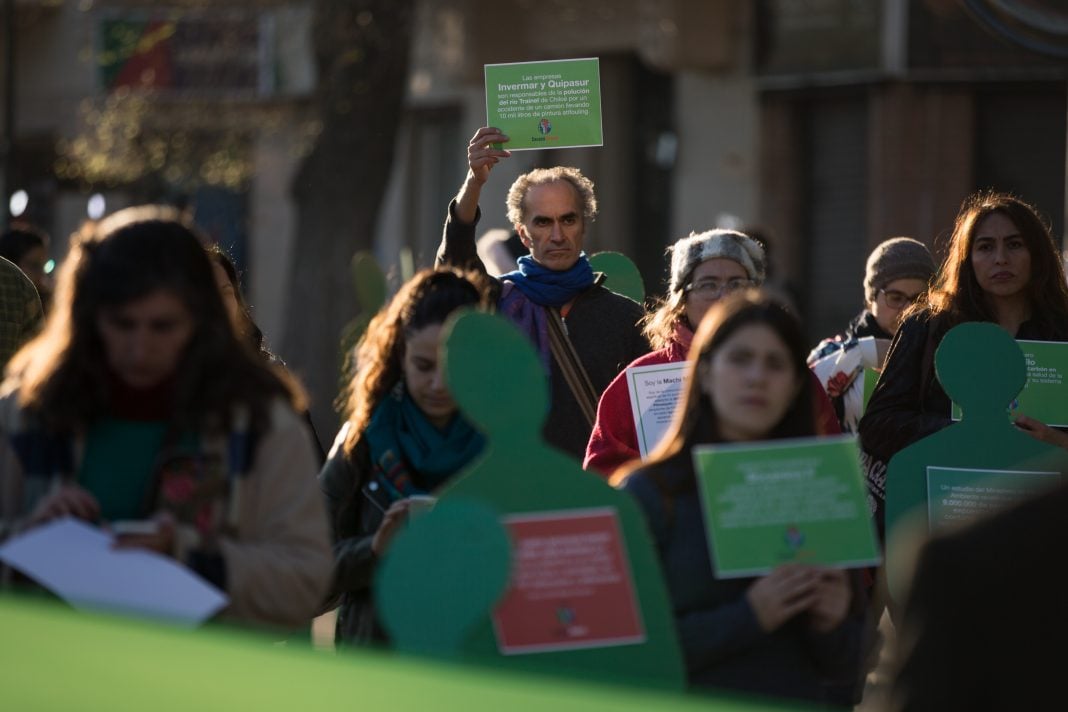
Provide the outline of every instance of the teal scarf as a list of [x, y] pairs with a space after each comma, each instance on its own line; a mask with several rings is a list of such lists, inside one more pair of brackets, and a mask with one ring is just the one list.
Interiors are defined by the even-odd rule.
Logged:
[[485, 439], [458, 412], [443, 431], [432, 425], [404, 389], [400, 394], [393, 392], [387, 395], [375, 410], [365, 433], [370, 450], [373, 479], [383, 485], [393, 500], [434, 490], [481, 452]]

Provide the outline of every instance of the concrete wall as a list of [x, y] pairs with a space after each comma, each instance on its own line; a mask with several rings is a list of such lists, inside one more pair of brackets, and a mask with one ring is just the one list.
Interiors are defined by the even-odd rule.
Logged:
[[734, 215], [744, 223], [760, 222], [758, 193], [759, 187], [759, 138], [760, 110], [756, 88], [751, 77], [739, 76], [719, 77], [685, 71], [677, 76], [676, 98], [679, 145], [674, 180], [675, 206], [672, 235], [678, 237], [712, 227], [726, 214]]

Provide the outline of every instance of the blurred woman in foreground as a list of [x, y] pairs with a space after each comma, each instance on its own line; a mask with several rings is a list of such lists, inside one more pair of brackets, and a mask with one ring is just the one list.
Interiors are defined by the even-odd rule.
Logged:
[[223, 615], [243, 621], [287, 627], [304, 626], [312, 617], [329, 581], [331, 561], [325, 511], [313, 477], [317, 464], [309, 432], [295, 412], [305, 402], [300, 386], [239, 343], [215, 286], [211, 264], [196, 236], [174, 210], [148, 206], [122, 210], [78, 235], [61, 270], [55, 305], [43, 332], [11, 359], [0, 398], [0, 539], [66, 515], [105, 525], [121, 520], [147, 520], [140, 534], [119, 537], [119, 545], [143, 547], [171, 556], [226, 592], [231, 602]]

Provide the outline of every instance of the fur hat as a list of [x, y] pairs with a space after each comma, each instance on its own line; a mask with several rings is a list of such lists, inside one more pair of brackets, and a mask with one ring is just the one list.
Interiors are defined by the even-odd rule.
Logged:
[[916, 278], [928, 283], [936, 269], [933, 259], [926, 245], [916, 240], [906, 237], [895, 237], [881, 243], [872, 252], [867, 261], [864, 285], [866, 301], [870, 303], [875, 300], [878, 291], [897, 279]]
[[766, 275], [766, 259], [763, 247], [755, 240], [741, 232], [725, 229], [714, 229], [699, 233], [692, 233], [687, 237], [681, 239], [668, 249], [672, 252], [669, 291], [674, 292], [681, 290], [690, 278], [695, 268], [704, 261], [715, 258], [723, 258], [735, 261], [744, 268], [750, 280], [757, 286], [763, 283]]

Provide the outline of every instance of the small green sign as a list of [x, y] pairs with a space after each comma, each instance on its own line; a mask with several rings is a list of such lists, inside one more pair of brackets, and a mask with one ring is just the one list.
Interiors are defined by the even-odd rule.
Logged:
[[[1008, 415], [1011, 420], [1017, 415], [1023, 414], [1054, 427], [1068, 427], [1068, 343], [1021, 340], [1016, 341], [1024, 355], [1027, 369], [1027, 380], [1023, 389], [1008, 406]], [[954, 402], [951, 416], [955, 420], [961, 420], [961, 408]]]
[[865, 368], [863, 374], [864, 378], [863, 385], [863, 399], [862, 404], [863, 408], [866, 412], [867, 405], [880, 377], [880, 372], [872, 368]]
[[1028, 497], [1036, 494], [1060, 482], [1062, 476], [1057, 472], [994, 470], [928, 466], [927, 471], [928, 506], [929, 524], [932, 531], [962, 524], [981, 516], [995, 512]]
[[599, 69], [599, 60], [595, 58], [485, 65], [487, 125], [498, 128], [511, 139], [505, 146], [508, 150], [526, 150], [603, 145]]
[[781, 563], [796, 562], [845, 568], [877, 565], [881, 560], [863, 482], [857, 445], [853, 435], [753, 443], [701, 446], [693, 449], [713, 567], [719, 579], [763, 575]]

